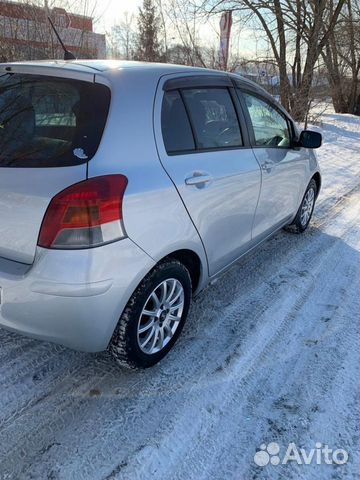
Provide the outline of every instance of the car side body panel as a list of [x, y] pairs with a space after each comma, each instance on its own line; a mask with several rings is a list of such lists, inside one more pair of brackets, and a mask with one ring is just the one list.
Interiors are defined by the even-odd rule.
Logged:
[[182, 249], [192, 250], [199, 257], [201, 264], [201, 274], [199, 288], [206, 283], [208, 275], [207, 259], [202, 242], [171, 180], [161, 164], [155, 142], [153, 127], [153, 114], [155, 94], [159, 77], [145, 72], [142, 76], [130, 70], [125, 73], [117, 71], [105, 79], [112, 90], [112, 101], [107, 126], [104, 133], [101, 154], [89, 162], [88, 177], [113, 173], [120, 173], [127, 176], [128, 183], [123, 202], [123, 215], [126, 232], [130, 239], [148, 254], [156, 262], [176, 251]]
[[[203, 242], [208, 259], [210, 276], [215, 275], [241, 255], [251, 246], [251, 231], [260, 191], [261, 179], [261, 172], [257, 161], [250, 146], [245, 143], [242, 147], [227, 149], [215, 149], [211, 151], [197, 151], [184, 154], [169, 155], [166, 151], [161, 130], [161, 111], [165, 85], [175, 81], [177, 76], [167, 75], [160, 80], [157, 91], [154, 112], [154, 125], [156, 141], [160, 159], [164, 168], [171, 178]], [[211, 76], [205, 75], [194, 74], [190, 73], [186, 76], [182, 76], [178, 82], [179, 86], [183, 85], [187, 88], [203, 88], [209, 85], [222, 85], [223, 78], [231, 88], [231, 83], [226, 75], [220, 74]], [[186, 184], [189, 178], [200, 177], [208, 174], [211, 179], [209, 183], [196, 185]]]
[[[311, 150], [293, 146], [292, 144], [298, 140], [299, 131], [295, 123], [287, 112], [264, 90], [260, 87], [247, 81], [232, 77], [249, 127], [249, 134], [253, 149], [262, 171], [262, 180], [261, 191], [253, 226], [252, 237], [255, 242], [267, 237], [272, 231], [276, 231], [283, 224], [291, 221], [296, 214], [308, 184], [313, 175], [319, 171], [315, 153]], [[249, 94], [268, 103], [287, 120], [291, 141], [291, 145], [287, 147], [264, 147], [256, 145], [250, 117], [245, 103], [244, 94]]]

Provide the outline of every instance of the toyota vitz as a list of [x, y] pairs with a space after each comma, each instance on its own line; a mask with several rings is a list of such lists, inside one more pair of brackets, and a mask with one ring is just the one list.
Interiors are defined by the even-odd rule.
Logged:
[[173, 346], [183, 327], [192, 297], [239, 258], [282, 228], [298, 233], [307, 229], [321, 184], [320, 170], [313, 149], [321, 146], [321, 134], [299, 130], [287, 112], [262, 88], [240, 76], [198, 68], [146, 63], [78, 60], [0, 64], [0, 325], [10, 330], [84, 351], [95, 352], [108, 348], [119, 364], [128, 367], [149, 367], [165, 356]]

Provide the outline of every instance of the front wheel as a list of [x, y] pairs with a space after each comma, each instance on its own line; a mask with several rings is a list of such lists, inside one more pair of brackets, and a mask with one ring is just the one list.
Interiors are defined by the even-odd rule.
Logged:
[[180, 334], [186, 319], [190, 303], [192, 289], [190, 276], [188, 271], [178, 260], [170, 259], [156, 266], [142, 281], [130, 299], [121, 317], [111, 340], [109, 347], [110, 352], [119, 365], [129, 368], [147, 368], [157, 363], [170, 351]]
[[285, 228], [288, 231], [295, 233], [300, 233], [304, 232], [307, 228], [311, 219], [314, 209], [317, 192], [317, 185], [314, 179], [312, 179], [309, 184], [305, 193], [303, 199], [299, 208], [296, 216], [293, 222]]

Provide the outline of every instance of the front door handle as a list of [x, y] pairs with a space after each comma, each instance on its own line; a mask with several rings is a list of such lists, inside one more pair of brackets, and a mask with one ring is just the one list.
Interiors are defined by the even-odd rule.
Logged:
[[274, 163], [272, 162], [266, 161], [264, 162], [263, 162], [261, 166], [262, 170], [266, 170], [264, 171], [270, 172], [273, 167], [274, 167]]
[[192, 176], [185, 179], [186, 186], [187, 185], [194, 185], [198, 187], [199, 188], [204, 187], [204, 186], [212, 181], [212, 177], [210, 175], [206, 174], [197, 173], [195, 172]]

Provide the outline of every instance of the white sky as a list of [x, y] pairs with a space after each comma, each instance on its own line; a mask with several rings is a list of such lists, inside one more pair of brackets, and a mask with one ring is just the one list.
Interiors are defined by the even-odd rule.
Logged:
[[[120, 21], [125, 12], [132, 13], [136, 15], [138, 11], [138, 7], [142, 5], [142, 0], [97, 0], [96, 14], [100, 17], [99, 21], [95, 23], [94, 28], [97, 33], [105, 33], [110, 31], [112, 26]], [[234, 35], [236, 27], [234, 24], [232, 32], [233, 36], [232, 50], [238, 50], [240, 55], [249, 56], [256, 54], [256, 42], [254, 38], [254, 31], [250, 29], [243, 29], [239, 36], [235, 36], [237, 45], [234, 44], [235, 40]], [[219, 29], [219, 18], [215, 17], [211, 24], [201, 25], [199, 29], [200, 39], [200, 43], [207, 44], [213, 44], [217, 45], [219, 41], [218, 37]]]
[[99, 33], [103, 33], [104, 30], [108, 30], [121, 19], [125, 12], [138, 14], [138, 7], [142, 5], [142, 0], [98, 0], [97, 13], [101, 18], [95, 28]]

